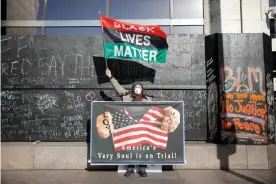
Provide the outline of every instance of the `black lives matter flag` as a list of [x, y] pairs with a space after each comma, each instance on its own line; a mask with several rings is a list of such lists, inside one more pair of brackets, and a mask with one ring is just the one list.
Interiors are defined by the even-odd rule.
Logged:
[[106, 59], [112, 58], [134, 60], [140, 60], [145, 61], [151, 63], [153, 62], [164, 63], [166, 62], [168, 47], [167, 38], [166, 34], [160, 27], [152, 25], [141, 25], [129, 23], [111, 19], [100, 15], [100, 19], [103, 32], [104, 51], [104, 55]]

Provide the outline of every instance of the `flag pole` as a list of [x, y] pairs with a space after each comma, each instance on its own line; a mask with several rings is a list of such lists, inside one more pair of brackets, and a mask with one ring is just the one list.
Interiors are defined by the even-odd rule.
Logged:
[[[99, 17], [100, 21], [101, 27], [102, 34], [101, 32], [102, 37], [103, 49], [104, 51], [104, 44], [103, 33], [103, 29], [101, 21], [101, 13], [99, 10]], [[107, 60], [106, 60], [105, 56], [104, 56], [106, 67], [107, 68], [108, 68], [107, 64]]]

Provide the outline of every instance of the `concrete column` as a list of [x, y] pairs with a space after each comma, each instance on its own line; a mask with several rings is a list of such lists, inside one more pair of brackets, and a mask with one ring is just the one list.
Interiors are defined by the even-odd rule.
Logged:
[[[7, 3], [7, 20], [36, 20], [37, 18], [37, 14], [39, 6], [39, 0], [8, 0]], [[35, 35], [36, 33], [36, 28], [7, 28], [7, 32], [6, 30], [7, 35], [13, 36], [30, 35]]]
[[269, 26], [269, 20], [266, 14], [269, 8], [269, 0], [242, 0], [242, 17], [243, 33], [261, 33], [263, 32], [269, 35], [270, 35]]
[[[272, 39], [272, 51], [275, 52], [276, 52], [276, 38]], [[276, 87], [275, 90], [276, 92]]]
[[265, 33], [269, 35], [269, 27], [267, 23], [268, 19], [265, 13], [266, 13], [269, 7], [269, 0], [204, 0], [204, 12], [205, 34], [207, 35], [215, 33]]

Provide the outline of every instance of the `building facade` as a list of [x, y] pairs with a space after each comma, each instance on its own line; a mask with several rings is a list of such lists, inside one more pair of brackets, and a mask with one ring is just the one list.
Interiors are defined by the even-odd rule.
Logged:
[[[99, 12], [106, 16], [131, 22], [141, 24], [156, 24], [163, 28], [167, 34], [200, 34], [210, 35], [216, 33], [264, 33], [272, 36], [272, 49], [274, 52], [274, 62], [276, 49], [275, 22], [267, 13], [270, 7], [276, 6], [275, 0], [172, 0], [136, 0], [132, 1], [126, 0], [99, 0], [93, 1], [85, 0], [81, 1], [69, 0], [5, 0], [1, 1], [2, 25], [6, 28], [2, 30], [2, 35], [12, 36], [33, 35], [57, 36], [60, 35], [101, 35], [101, 28], [98, 20]], [[83, 142], [76, 142], [72, 143], [64, 142], [41, 142], [37, 141], [32, 143], [24, 142], [2, 143], [2, 169], [82, 169], [86, 167], [87, 151], [87, 145]], [[218, 169], [227, 167], [235, 169], [268, 169], [276, 166], [275, 149], [275, 145], [255, 146], [240, 145], [234, 146], [230, 145], [224, 146], [209, 144], [204, 141], [196, 142], [191, 141], [187, 143], [187, 158], [188, 162], [187, 166], [175, 166], [176, 169], [189, 169], [193, 168], [208, 169]], [[194, 160], [205, 160], [205, 162], [198, 163]]]

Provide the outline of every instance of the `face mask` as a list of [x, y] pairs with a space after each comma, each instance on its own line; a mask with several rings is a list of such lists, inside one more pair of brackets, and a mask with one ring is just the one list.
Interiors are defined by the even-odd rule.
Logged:
[[140, 95], [142, 90], [139, 88], [135, 88], [134, 92], [136, 95]]

